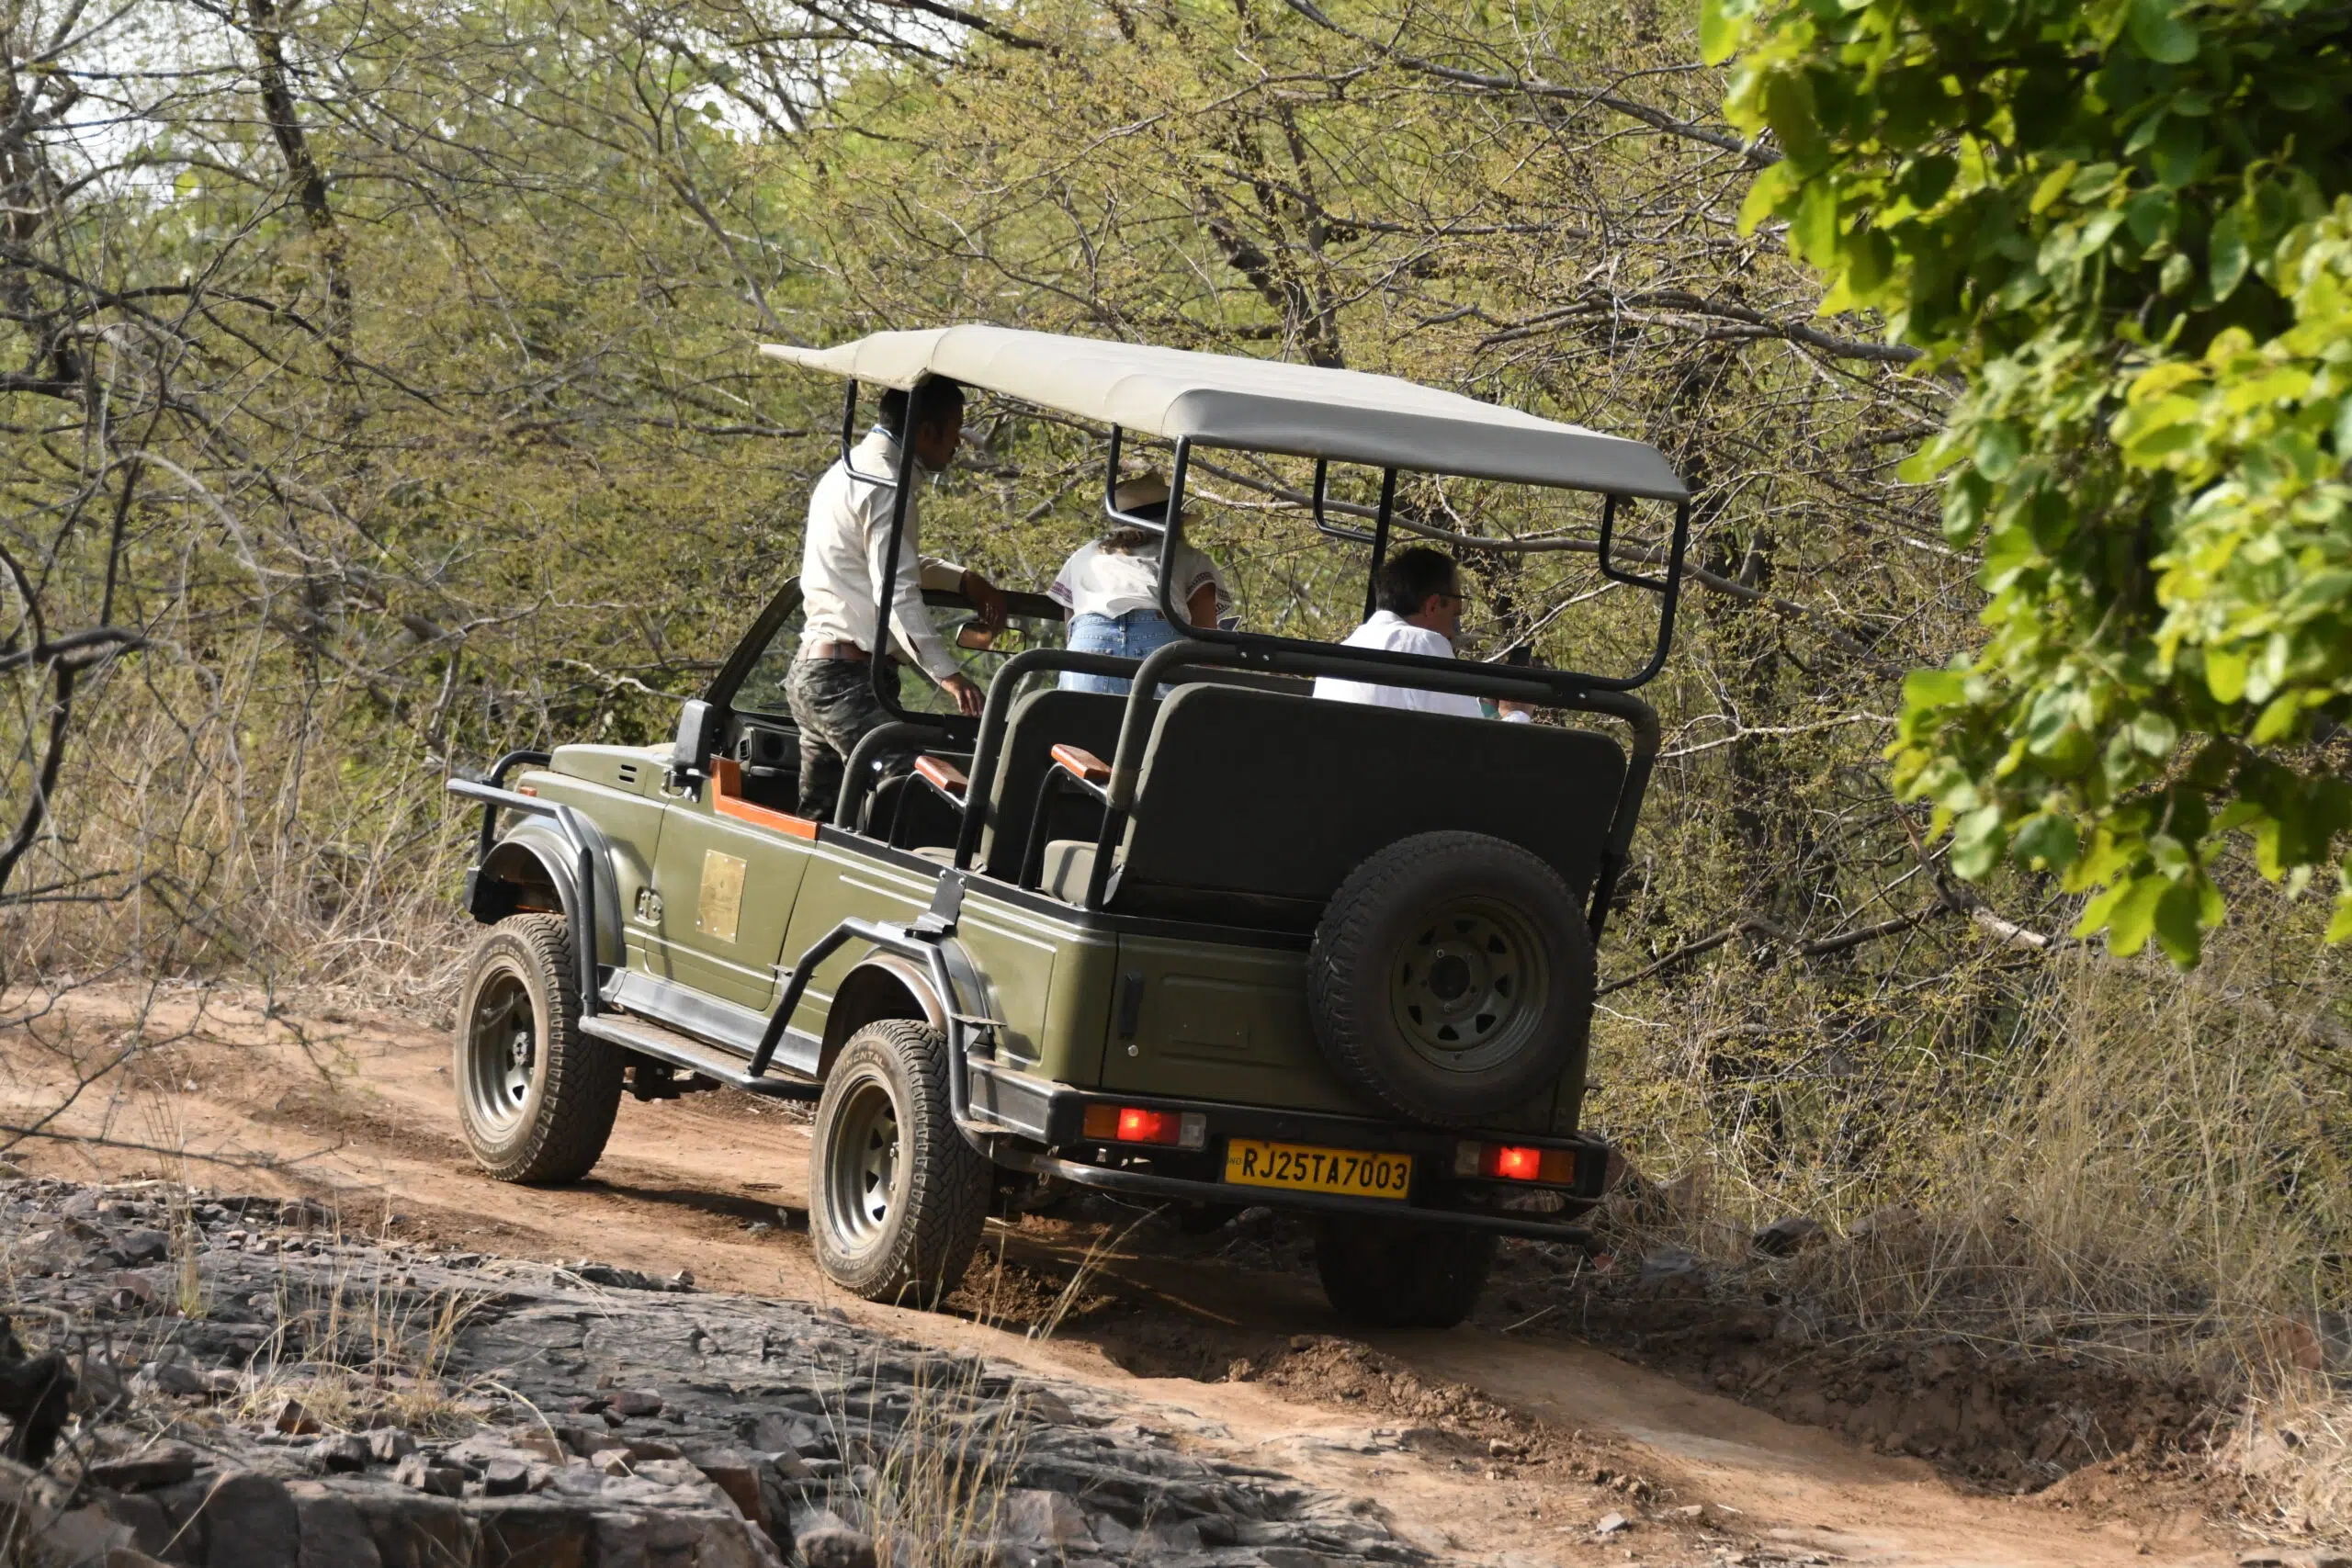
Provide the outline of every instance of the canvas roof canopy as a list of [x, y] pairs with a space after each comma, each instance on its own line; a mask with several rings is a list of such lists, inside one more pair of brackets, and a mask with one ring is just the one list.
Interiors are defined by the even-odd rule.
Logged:
[[1167, 439], [1355, 463], [1682, 502], [1689, 491], [1663, 456], [1649, 446], [1383, 375], [966, 323], [932, 330], [879, 333], [828, 349], [763, 344], [764, 355], [865, 383], [909, 389], [927, 375], [938, 375], [1069, 415]]

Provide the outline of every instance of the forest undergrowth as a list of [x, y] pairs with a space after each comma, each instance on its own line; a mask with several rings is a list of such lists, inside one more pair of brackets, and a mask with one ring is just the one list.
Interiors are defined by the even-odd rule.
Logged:
[[[323, 3], [287, 15], [259, 1], [235, 11], [164, 4], [77, 32], [74, 6], [28, 3], [6, 19], [17, 114], [0, 125], [0, 187], [17, 226], [0, 252], [0, 668], [12, 736], [0, 773], [0, 989], [13, 998], [164, 979], [257, 989], [285, 1003], [443, 1011], [469, 932], [455, 908], [478, 819], [442, 791], [511, 750], [582, 739], [655, 745], [797, 562], [807, 490], [836, 451], [837, 390], [757, 359], [753, 344], [975, 320], [1389, 372], [1652, 442], [1691, 485], [1691, 580], [1654, 702], [1668, 739], [1605, 942], [1588, 1119], [1653, 1178], [1707, 1194], [1657, 1237], [1742, 1268], [1758, 1225], [1804, 1214], [1846, 1238], [1774, 1265], [1860, 1333], [2020, 1356], [2095, 1355], [2211, 1379], [2242, 1425], [2232, 1450], [2267, 1518], [2352, 1530], [2352, 1355], [2344, 961], [2320, 908], [2228, 865], [2233, 916], [2193, 977], [2070, 940], [2082, 900], [2024, 869], [1956, 879], [1927, 809], [1894, 799], [1884, 759], [1905, 675], [1979, 646], [1978, 553], [1945, 538], [1938, 487], [1899, 474], [1952, 396], [1865, 317], [1819, 315], [1820, 282], [1737, 213], [1776, 151], [1730, 133], [1686, 18], [1651, 4], [1556, 0], [1500, 14], [1404, 0], [1220, 8], [1035, 0], [910, 27], [903, 6], [668, 5]], [[1587, 501], [1408, 479], [1399, 524], [1460, 556], [1476, 602], [1467, 651], [1600, 671], [1638, 666], [1655, 632], [1654, 602], [1600, 576]], [[957, 468], [924, 493], [926, 547], [1032, 589], [1098, 526], [1099, 434], [982, 399]], [[1250, 626], [1330, 637], [1351, 625], [1364, 558], [1311, 529], [1303, 465], [1225, 456], [1201, 481], [1199, 542], [1220, 558]], [[1622, 521], [1635, 557], [1662, 546], [1669, 519], [1649, 507]], [[1368, 500], [1377, 476], [1347, 472], [1334, 494]]]
[[[1948, 1345], [1989, 1360], [2103, 1365], [2199, 1392], [2217, 1417], [2190, 1459], [2208, 1474], [2236, 1479], [2247, 1516], [2289, 1535], [2351, 1529], [2346, 1378], [2352, 1373], [2352, 1319], [2344, 1313], [2347, 1223], [2343, 1057], [2326, 1026], [2271, 1008], [2245, 954], [2222, 950], [2195, 976], [2079, 947], [2036, 963], [1998, 1036], [1967, 1048], [1834, 1055], [1802, 1031], [1781, 1037], [1777, 1055], [1751, 1025], [1773, 975], [1726, 963], [1704, 998], [1669, 1028], [1617, 1017], [1593, 1120], [1623, 1141], [1654, 1187], [1638, 1245], [1684, 1247], [1753, 1290], [1804, 1303], [1847, 1352]], [[1779, 1069], [1727, 1080], [1701, 1042], [1743, 1032]], [[1826, 1233], [1774, 1257], [1758, 1247], [1758, 1232], [1795, 1216], [1820, 1222]]]

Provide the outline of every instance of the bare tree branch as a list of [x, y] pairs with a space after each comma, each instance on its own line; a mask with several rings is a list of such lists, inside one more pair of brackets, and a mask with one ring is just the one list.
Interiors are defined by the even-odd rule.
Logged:
[[1396, 50], [1335, 22], [1311, 0], [1286, 0], [1293, 9], [1317, 25], [1352, 39], [1398, 66], [1449, 83], [1485, 91], [1521, 95], [1606, 108], [1657, 130], [1737, 154], [1745, 167], [1758, 171], [1781, 161], [1781, 153], [1768, 145], [1745, 141], [1732, 132], [1682, 119], [1653, 106], [1608, 90], [1566, 86], [1540, 79], [1481, 73], [1451, 66]]
[[1913, 929], [1927, 919], [1951, 911], [1939, 901], [1884, 920], [1825, 938], [1806, 940], [1770, 918], [1754, 914], [1743, 915], [1710, 935], [1683, 943], [1636, 972], [1600, 985], [1595, 995], [1603, 995], [1650, 979], [1718, 949], [1745, 933], [1759, 936], [1797, 958], [1813, 959], [1844, 953], [1884, 937]]

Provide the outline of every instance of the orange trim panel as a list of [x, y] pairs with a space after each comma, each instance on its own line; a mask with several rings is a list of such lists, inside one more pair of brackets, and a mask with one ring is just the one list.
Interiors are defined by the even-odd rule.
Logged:
[[741, 767], [734, 760], [720, 758], [712, 760], [713, 807], [716, 812], [748, 823], [812, 841], [818, 838], [819, 823], [753, 804], [742, 798]]

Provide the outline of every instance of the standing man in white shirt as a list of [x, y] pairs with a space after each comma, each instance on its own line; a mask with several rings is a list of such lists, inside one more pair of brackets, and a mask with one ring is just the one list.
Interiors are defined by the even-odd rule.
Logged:
[[[1372, 649], [1452, 659], [1464, 602], [1457, 564], [1441, 549], [1414, 546], [1384, 561], [1376, 581], [1376, 612], [1340, 644], [1345, 647]], [[1317, 678], [1313, 694], [1317, 698], [1471, 717], [1484, 716], [1478, 699], [1464, 694], [1376, 684], [1328, 676]], [[1497, 705], [1506, 722], [1532, 722], [1529, 705], [1507, 701]]]
[[[854, 477], [837, 460], [812, 490], [801, 572], [804, 627], [787, 681], [787, 700], [800, 732], [799, 815], [815, 821], [829, 821], [839, 795], [844, 762], [862, 737], [893, 718], [875, 694], [872, 660], [883, 658], [893, 679], [901, 649], [969, 716], [980, 713], [985, 694], [957, 666], [933, 626], [921, 594], [925, 587], [957, 590], [973, 604], [984, 626], [1002, 625], [1004, 598], [980, 573], [919, 556], [916, 496], [909, 493], [895, 572], [887, 562], [894, 489]], [[880, 423], [848, 457], [859, 475], [896, 477], [901, 439], [910, 440], [919, 477], [946, 468], [961, 443], [963, 388], [952, 379], [932, 377], [910, 393], [891, 388], [880, 398]], [[877, 585], [887, 576], [894, 580], [888, 634], [876, 626]], [[912, 750], [887, 750], [876, 761], [885, 774], [911, 768]]]

